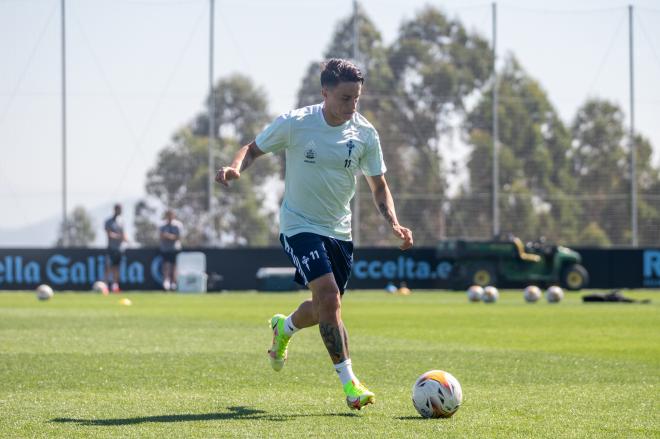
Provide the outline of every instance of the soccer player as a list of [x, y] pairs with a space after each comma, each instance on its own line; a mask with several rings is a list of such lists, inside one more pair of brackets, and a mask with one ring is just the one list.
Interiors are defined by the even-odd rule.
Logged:
[[[112, 292], [116, 293], [120, 292], [119, 281], [119, 268], [123, 254], [123, 246], [127, 239], [123, 226], [123, 222], [121, 218], [122, 208], [121, 204], [114, 204], [113, 216], [106, 220], [105, 225], [105, 230], [107, 235], [108, 241], [107, 253], [108, 257], [108, 262], [106, 266], [106, 280]], [[109, 282], [112, 278], [112, 283]]]
[[181, 222], [175, 218], [175, 214], [173, 210], [167, 210], [165, 214], [165, 223], [159, 228], [160, 234], [160, 250], [163, 261], [163, 287], [165, 291], [176, 290], [176, 257], [181, 248], [181, 243], [180, 239], [182, 232], [183, 226]]
[[341, 317], [341, 300], [351, 272], [353, 257], [350, 202], [354, 195], [358, 170], [366, 176], [375, 204], [390, 226], [393, 234], [402, 241], [401, 250], [413, 247], [412, 231], [400, 225], [397, 219], [393, 200], [384, 175], [386, 171], [378, 134], [372, 125], [356, 111], [364, 79], [360, 70], [351, 62], [340, 59], [330, 59], [323, 67], [321, 74], [322, 103], [294, 110], [281, 115], [250, 143], [239, 150], [230, 165], [218, 170], [215, 179], [226, 187], [231, 180], [238, 179], [243, 171], [257, 158], [267, 153], [285, 150], [286, 163], [285, 192], [280, 211], [280, 241], [296, 270], [296, 281], [307, 286], [312, 291], [312, 298], [304, 301], [289, 317], [277, 313], [271, 319], [273, 341], [269, 353], [272, 368], [278, 372], [284, 367], [287, 357], [287, 346], [292, 335], [300, 329], [318, 325], [322, 339], [342, 383], [348, 406], [357, 410], [375, 401], [375, 395], [360, 382], [353, 372], [349, 352], [347, 332]]

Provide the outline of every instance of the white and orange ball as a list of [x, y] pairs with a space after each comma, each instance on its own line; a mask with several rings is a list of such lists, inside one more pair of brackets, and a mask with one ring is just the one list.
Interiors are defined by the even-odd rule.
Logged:
[[481, 301], [484, 291], [483, 287], [482, 287], [478, 285], [471, 285], [466, 292], [467, 294], [468, 300], [471, 302], [477, 302]]
[[102, 293], [104, 295], [108, 295], [109, 291], [108, 285], [105, 282], [101, 281], [98, 281], [94, 282], [93, 287], [92, 286], [93, 291]]
[[53, 297], [54, 293], [52, 289], [49, 285], [45, 284], [44, 284], [37, 286], [36, 293], [38, 300], [45, 301], [50, 299]]
[[484, 288], [484, 292], [482, 298], [483, 302], [488, 303], [493, 303], [497, 301], [499, 297], [499, 292], [497, 288], [493, 286], [488, 286]]
[[534, 303], [538, 301], [541, 297], [542, 295], [540, 288], [534, 285], [530, 285], [525, 288], [524, 293], [524, 298], [526, 302], [530, 303]]
[[462, 402], [462, 389], [460, 383], [454, 376], [447, 372], [440, 370], [431, 370], [421, 375], [416, 381], [412, 389], [412, 401], [415, 408], [422, 417], [427, 418], [449, 418], [458, 410]]
[[550, 303], [557, 303], [561, 301], [564, 297], [564, 293], [562, 289], [558, 286], [550, 286], [546, 291], [546, 300]]

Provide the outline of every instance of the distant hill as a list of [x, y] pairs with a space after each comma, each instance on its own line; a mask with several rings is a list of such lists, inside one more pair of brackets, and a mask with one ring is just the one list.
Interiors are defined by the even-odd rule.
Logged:
[[[57, 231], [61, 220], [61, 216], [53, 216], [53, 217], [31, 224], [21, 227], [0, 229], [0, 247], [52, 247], [56, 241], [57, 237]], [[107, 203], [87, 210], [91, 216], [96, 236], [93, 247], [106, 247], [107, 241], [103, 227], [105, 221], [112, 213], [114, 203]], [[137, 198], [120, 201], [123, 207], [123, 215], [124, 225], [130, 241], [133, 236], [134, 210], [134, 206], [138, 199]]]

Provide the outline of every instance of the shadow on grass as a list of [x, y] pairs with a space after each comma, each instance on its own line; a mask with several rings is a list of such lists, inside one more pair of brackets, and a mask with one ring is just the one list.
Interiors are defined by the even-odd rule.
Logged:
[[424, 418], [420, 416], [399, 416], [401, 417], [396, 417], [393, 419], [402, 420], [409, 420], [424, 421], [428, 421], [431, 419], [429, 418]]
[[164, 423], [219, 420], [252, 420], [285, 421], [291, 419], [305, 417], [325, 417], [329, 416], [350, 417], [358, 416], [353, 413], [333, 413], [311, 414], [295, 414], [279, 415], [269, 414], [262, 410], [239, 406], [234, 407], [227, 407], [228, 412], [220, 413], [186, 414], [152, 416], [128, 418], [96, 419], [54, 418], [50, 422], [63, 423], [75, 423], [79, 425], [90, 426], [114, 426], [129, 425], [147, 423]]

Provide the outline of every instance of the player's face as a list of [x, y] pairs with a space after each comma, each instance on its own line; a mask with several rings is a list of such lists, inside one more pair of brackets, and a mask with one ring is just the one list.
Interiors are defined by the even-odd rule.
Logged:
[[324, 98], [324, 115], [328, 124], [335, 126], [340, 125], [351, 119], [356, 110], [361, 91], [361, 82], [340, 82], [336, 87], [323, 87], [322, 94]]

